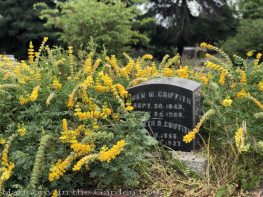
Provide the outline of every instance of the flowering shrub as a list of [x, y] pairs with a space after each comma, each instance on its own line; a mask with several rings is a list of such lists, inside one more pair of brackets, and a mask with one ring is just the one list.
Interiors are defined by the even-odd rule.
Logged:
[[[4, 57], [0, 65], [0, 92], [3, 97], [0, 102], [0, 108], [2, 112], [0, 116], [0, 124], [1, 130], [0, 139], [2, 152], [1, 156], [0, 189], [5, 187], [13, 189], [59, 189], [83, 187], [91, 185], [100, 185], [100, 187], [133, 187], [139, 184], [140, 172], [140, 166], [147, 165], [146, 153], [156, 142], [143, 127], [148, 118], [148, 114], [139, 112], [132, 112], [133, 108], [129, 100], [128, 94], [120, 79], [113, 75], [110, 71], [107, 64], [100, 59], [93, 61], [94, 51], [88, 54], [82, 53], [79, 58], [73, 54], [73, 48], [69, 47], [68, 51], [64, 51], [58, 48], [52, 49], [44, 45], [48, 38], [44, 39], [39, 51], [35, 51], [31, 42], [28, 50], [29, 60], [14, 63]], [[114, 62], [114, 57], [108, 59], [108, 62]], [[83, 171], [88, 172], [83, 175]]]
[[[32, 42], [28, 49], [29, 60], [13, 63], [6, 58], [0, 63], [0, 92], [2, 96], [0, 103], [0, 125], [1, 133], [0, 140], [2, 151], [1, 158], [0, 190], [4, 187], [16, 189], [51, 189], [76, 188], [88, 186], [107, 187], [134, 187], [138, 185], [140, 176], [146, 172], [150, 167], [152, 159], [146, 159], [146, 154], [156, 142], [144, 129], [144, 125], [148, 118], [147, 114], [139, 112], [134, 112], [126, 89], [150, 78], [163, 77], [177, 77], [195, 80], [203, 84], [203, 94], [204, 114], [195, 128], [184, 137], [185, 143], [189, 143], [198, 135], [202, 125], [206, 132], [202, 139], [209, 152], [216, 153], [209, 157], [212, 163], [217, 161], [214, 155], [226, 151], [235, 162], [231, 166], [240, 165], [245, 169], [250, 168], [251, 163], [246, 161], [252, 161], [258, 170], [262, 164], [262, 149], [263, 137], [261, 132], [263, 127], [262, 115], [263, 105], [262, 82], [263, 66], [260, 62], [262, 54], [258, 53], [252, 62], [237, 56], [234, 63], [223, 51], [211, 45], [204, 43], [200, 46], [219, 52], [220, 57], [207, 54], [208, 61], [200, 71], [194, 71], [190, 67], [181, 65], [179, 54], [174, 57], [165, 56], [160, 63], [155, 62], [150, 54], [134, 59], [124, 53], [125, 60], [118, 60], [115, 55], [110, 56], [96, 55], [94, 51], [78, 51], [78, 55], [74, 55], [74, 49], [70, 46], [67, 52], [58, 48], [51, 49], [45, 45], [46, 37], [39, 50], [35, 52]], [[253, 171], [245, 171], [230, 181], [235, 182], [251, 178], [259, 180], [260, 173], [257, 174]], [[217, 174], [219, 169], [214, 166], [211, 173]], [[242, 181], [241, 186], [247, 188]], [[53, 194], [59, 192], [55, 189]]]

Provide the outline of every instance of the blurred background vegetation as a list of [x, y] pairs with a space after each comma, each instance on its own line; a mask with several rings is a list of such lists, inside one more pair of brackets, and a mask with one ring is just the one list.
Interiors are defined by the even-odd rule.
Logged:
[[16, 58], [21, 59], [26, 57], [29, 42], [32, 41], [37, 48], [40, 45], [43, 37], [48, 36], [50, 45], [55, 45], [64, 47], [70, 45], [79, 48], [86, 48], [91, 41], [96, 44], [98, 49], [107, 49], [108, 53], [113, 53], [117, 54], [121, 52], [126, 51], [135, 56], [145, 53], [150, 53], [160, 60], [165, 54], [173, 55], [178, 52], [181, 54], [186, 46], [196, 47], [201, 42], [205, 41], [221, 47], [227, 52], [231, 54], [235, 53], [242, 54], [249, 50], [254, 50], [258, 52], [263, 49], [263, 0], [29, 0], [25, 1], [17, 0], [0, 0], [0, 54], [14, 54]]

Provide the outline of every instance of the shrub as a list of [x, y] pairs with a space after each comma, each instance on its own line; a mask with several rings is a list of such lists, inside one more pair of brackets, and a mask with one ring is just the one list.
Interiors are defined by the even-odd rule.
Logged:
[[47, 20], [46, 26], [53, 26], [62, 31], [57, 33], [60, 39], [64, 42], [79, 48], [80, 46], [86, 47], [91, 37], [98, 46], [104, 46], [112, 53], [117, 53], [120, 51], [127, 49], [128, 45], [136, 44], [139, 41], [144, 42], [148, 42], [148, 38], [134, 29], [136, 29], [135, 24], [143, 23], [146, 21], [138, 22], [135, 18], [141, 15], [136, 6], [129, 6], [125, 3], [119, 0], [115, 1], [111, 1], [105, 0], [101, 1], [81, 0], [72, 0], [74, 1], [62, 2], [58, 2], [55, 9], [47, 7], [47, 5], [42, 3], [36, 4], [36, 8], [41, 10], [40, 18]]
[[[103, 188], [133, 188], [144, 182], [141, 187], [147, 187], [160, 189], [164, 184], [168, 194], [181, 192], [188, 195], [194, 193], [201, 196], [208, 195], [214, 192], [233, 194], [238, 188], [249, 189], [258, 186], [262, 172], [263, 137], [261, 132], [263, 127], [262, 116], [263, 84], [262, 77], [263, 71], [262, 54], [258, 53], [253, 61], [235, 56], [235, 63], [221, 50], [209, 44], [202, 43], [202, 47], [217, 51], [220, 55], [216, 57], [209, 54], [205, 56], [210, 59], [202, 70], [196, 72], [187, 66], [181, 66], [179, 54], [174, 57], [165, 56], [162, 62], [157, 64], [149, 54], [133, 59], [128, 55], [124, 53], [125, 60], [118, 60], [115, 55], [108, 56], [100, 55], [95, 56], [95, 51], [79, 51], [76, 56], [72, 47], [66, 51], [59, 48], [50, 48], [44, 45], [48, 38], [45, 38], [38, 52], [35, 53], [32, 43], [29, 48], [29, 60], [14, 64], [4, 57], [0, 67], [0, 91], [3, 96], [0, 102], [0, 125], [2, 133], [0, 141], [3, 146], [1, 157], [1, 169], [0, 186], [16, 190], [29, 189], [37, 190], [66, 189], [74, 189], [87, 186], [93, 186]], [[146, 154], [155, 152], [153, 146], [156, 142], [143, 127], [149, 116], [144, 113], [134, 112], [126, 88], [137, 84], [150, 78], [157, 77], [177, 77], [195, 80], [203, 84], [202, 92], [204, 108], [204, 113], [196, 127], [183, 138], [186, 144], [199, 135], [199, 130], [203, 127], [205, 135], [201, 136], [204, 147], [204, 154], [207, 154], [209, 163], [207, 172], [204, 177], [193, 176], [188, 170], [178, 170], [178, 162], [161, 158], [157, 159], [147, 158]], [[182, 185], [175, 188], [174, 183]], [[253, 55], [250, 50], [248, 57]], [[192, 186], [190, 190], [186, 183]]]

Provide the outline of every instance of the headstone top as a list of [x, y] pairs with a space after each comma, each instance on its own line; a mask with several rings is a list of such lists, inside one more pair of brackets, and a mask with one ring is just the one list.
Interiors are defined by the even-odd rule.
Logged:
[[177, 86], [188, 90], [193, 91], [200, 87], [202, 85], [199, 83], [194, 81], [181, 78], [167, 77], [163, 77], [161, 78], [151, 79], [141, 83], [139, 85], [131, 87], [131, 88], [144, 85], [151, 84], [159, 84], [168, 85]]

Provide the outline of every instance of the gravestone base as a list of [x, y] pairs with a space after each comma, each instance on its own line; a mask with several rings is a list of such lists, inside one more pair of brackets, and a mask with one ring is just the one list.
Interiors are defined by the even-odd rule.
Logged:
[[172, 151], [172, 156], [173, 158], [181, 161], [190, 169], [198, 174], [202, 175], [205, 174], [207, 165], [207, 158], [203, 156], [198, 153], [194, 152], [186, 152], [176, 151]]

